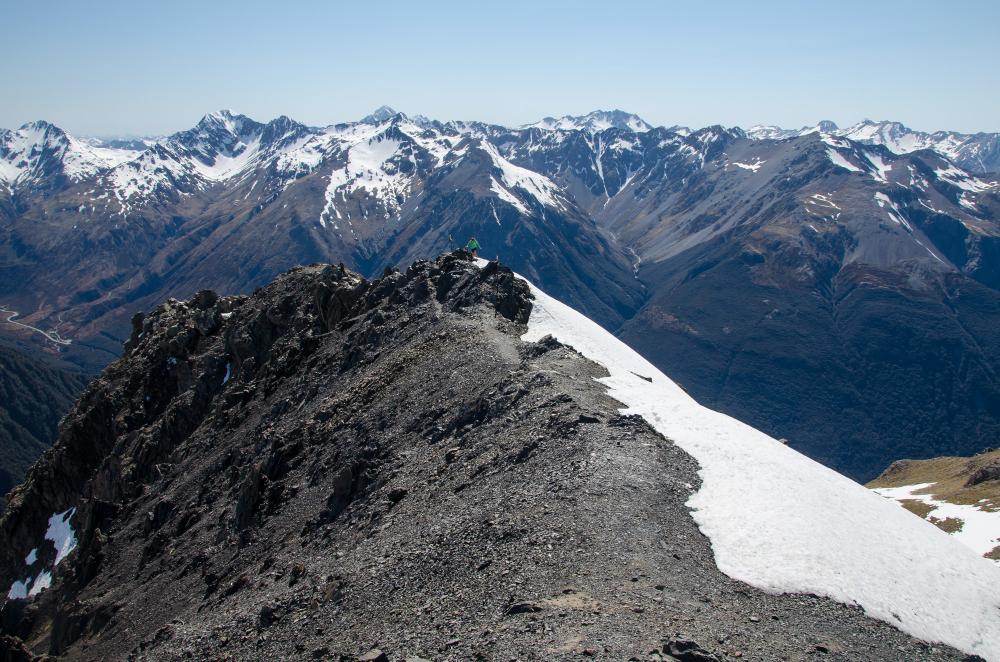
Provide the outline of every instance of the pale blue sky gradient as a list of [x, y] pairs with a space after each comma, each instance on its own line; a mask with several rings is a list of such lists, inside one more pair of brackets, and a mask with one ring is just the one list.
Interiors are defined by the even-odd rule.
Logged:
[[313, 126], [357, 119], [384, 103], [403, 111], [441, 119], [477, 119], [515, 126], [549, 115], [578, 114], [597, 108], [620, 108], [637, 113], [653, 124], [694, 126], [772, 124], [797, 127], [828, 118], [844, 126], [865, 118], [894, 119], [920, 130], [1000, 131], [1000, 1], [968, 1], [698, 2], [431, 2], [245, 2], [6, 0], [3, 10], [0, 128], [45, 118], [74, 133], [88, 135], [162, 134], [188, 128], [207, 112], [228, 107], [263, 121], [284, 114]]

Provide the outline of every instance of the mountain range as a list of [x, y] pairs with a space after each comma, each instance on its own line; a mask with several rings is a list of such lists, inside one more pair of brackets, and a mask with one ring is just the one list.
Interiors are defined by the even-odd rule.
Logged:
[[0, 302], [23, 326], [5, 326], [93, 372], [117, 357], [134, 313], [207, 287], [226, 293], [248, 293], [296, 264], [339, 262], [370, 277], [477, 238], [484, 249], [625, 340], [705, 404], [733, 414], [857, 480], [869, 480], [899, 458], [977, 453], [1000, 433], [1000, 197], [989, 139], [942, 138], [917, 150], [916, 134], [883, 129], [842, 134], [830, 125], [788, 134], [764, 129], [655, 127], [621, 110], [545, 120], [522, 128], [411, 117], [384, 107], [358, 122], [311, 128], [282, 116], [265, 124], [228, 111], [207, 114], [194, 128], [142, 145], [79, 140], [42, 121], [0, 134]]
[[843, 130], [829, 120], [820, 121], [817, 125], [796, 130], [783, 129], [775, 126], [753, 126], [745, 132], [753, 139], [785, 139], [815, 133], [824, 133], [865, 144], [885, 146], [894, 153], [903, 154], [926, 149], [938, 152], [969, 172], [984, 174], [1000, 172], [1000, 134], [985, 132], [967, 134], [951, 131], [938, 131], [931, 133], [912, 130], [898, 121], [874, 121], [866, 119]]

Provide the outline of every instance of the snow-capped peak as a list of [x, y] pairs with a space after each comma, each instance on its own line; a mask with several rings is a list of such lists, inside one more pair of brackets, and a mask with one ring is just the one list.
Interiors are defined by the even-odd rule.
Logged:
[[361, 123], [370, 124], [378, 124], [386, 121], [397, 115], [401, 114], [391, 107], [387, 105], [382, 105], [371, 113], [360, 120]]
[[[221, 131], [233, 136], [241, 136], [255, 133], [261, 128], [261, 124], [244, 115], [235, 113], [227, 109], [206, 114], [198, 123], [192, 131], [204, 134], [214, 133]], [[182, 132], [176, 135], [184, 135], [192, 132]]]
[[797, 137], [816, 132], [833, 135], [866, 144], [881, 144], [898, 155], [925, 149], [931, 149], [948, 158], [966, 170], [977, 173], [1000, 172], [1000, 134], [991, 133], [964, 134], [951, 131], [940, 131], [929, 133], [914, 130], [897, 121], [877, 121], [865, 119], [846, 128], [840, 129], [833, 122], [823, 121], [813, 127], [791, 130], [775, 126], [756, 125], [747, 130], [747, 136], [753, 139], [784, 139]]
[[30, 186], [56, 185], [59, 181], [78, 182], [134, 158], [139, 153], [135, 150], [98, 146], [89, 141], [73, 137], [51, 123], [41, 120], [28, 123], [15, 130], [0, 130], [0, 183], [12, 190]]
[[527, 125], [522, 128], [537, 128], [546, 130], [581, 131], [592, 133], [600, 132], [610, 128], [626, 129], [637, 132], [648, 131], [653, 127], [637, 115], [616, 109], [609, 111], [597, 110], [581, 116], [573, 116], [567, 115], [560, 118], [547, 117], [537, 122]]
[[837, 124], [829, 120], [822, 120], [816, 124], [811, 126], [804, 126], [799, 129], [784, 129], [780, 127], [772, 125], [759, 125], [753, 126], [746, 130], [747, 137], [757, 140], [779, 140], [808, 135], [814, 133], [832, 133], [838, 130]]

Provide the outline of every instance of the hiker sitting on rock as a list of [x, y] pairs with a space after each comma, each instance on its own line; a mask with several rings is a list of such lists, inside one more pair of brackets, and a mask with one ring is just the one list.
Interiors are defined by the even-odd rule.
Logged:
[[480, 245], [474, 236], [470, 236], [469, 241], [465, 247], [474, 257], [477, 256], [477, 252], [480, 247]]

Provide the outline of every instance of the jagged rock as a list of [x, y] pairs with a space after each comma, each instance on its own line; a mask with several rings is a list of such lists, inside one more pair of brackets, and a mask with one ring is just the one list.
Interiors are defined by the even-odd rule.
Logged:
[[541, 611], [541, 607], [535, 604], [528, 602], [521, 602], [510, 605], [504, 612], [508, 615], [513, 615], [531, 613], [535, 613]]
[[379, 649], [373, 649], [355, 659], [359, 662], [389, 662], [388, 656]]
[[25, 647], [24, 642], [15, 637], [7, 635], [0, 635], [0, 662], [32, 662], [34, 655]]
[[1000, 480], [1000, 461], [977, 469], [969, 478], [964, 485], [967, 487], [971, 487], [987, 481]]
[[681, 662], [721, 662], [721, 658], [714, 654], [704, 649], [695, 642], [690, 640], [682, 639], [674, 639], [667, 642], [662, 649], [664, 653]]

